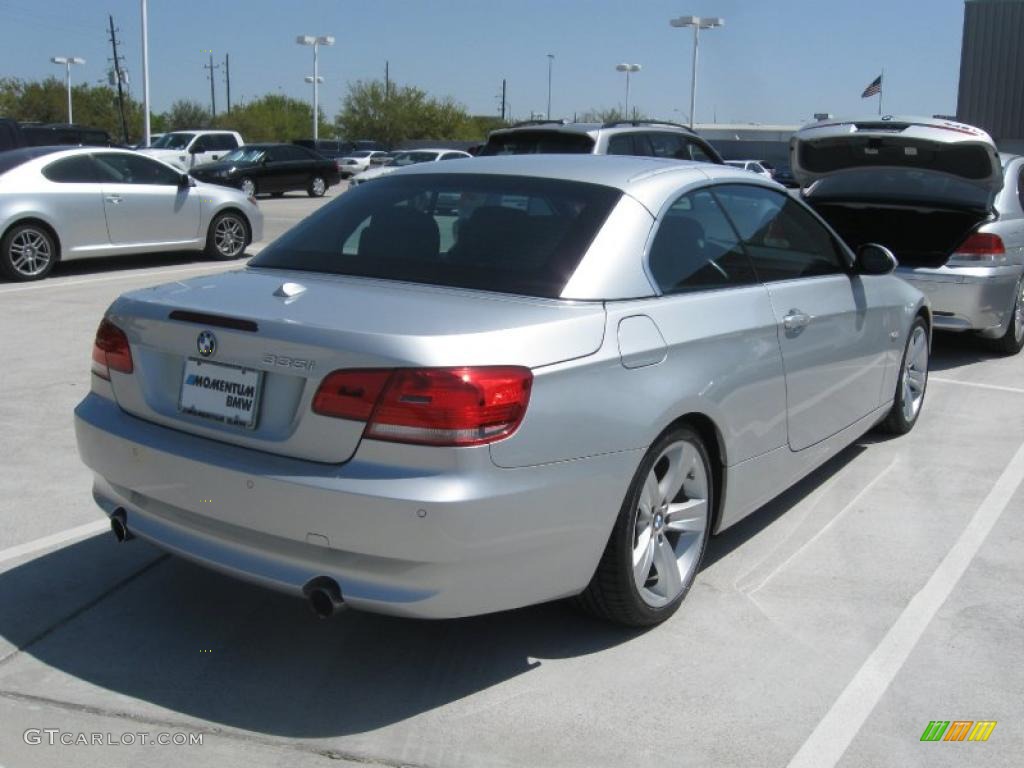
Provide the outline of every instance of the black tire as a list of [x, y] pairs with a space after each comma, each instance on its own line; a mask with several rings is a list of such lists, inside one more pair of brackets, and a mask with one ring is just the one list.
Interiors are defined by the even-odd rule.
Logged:
[[325, 179], [321, 175], [316, 175], [310, 178], [307, 188], [307, 192], [310, 197], [322, 197], [327, 191], [328, 185]]
[[[917, 317], [908, 334], [900, 366], [892, 408], [877, 428], [880, 432], [892, 435], [902, 435], [911, 431], [918, 420], [926, 394], [928, 372], [927, 361], [930, 361], [930, 344], [927, 326], [923, 318]], [[904, 380], [907, 375], [908, 356], [913, 342], [917, 334], [922, 334], [927, 356], [923, 382], [916, 408], [907, 408], [908, 393], [913, 394], [904, 384]]]
[[241, 257], [250, 241], [251, 230], [244, 215], [235, 211], [226, 211], [217, 215], [211, 222], [208, 232], [205, 254], [210, 258], [220, 260], [233, 260]]
[[247, 189], [251, 186], [251, 193], [247, 194], [254, 198], [259, 192], [258, 182], [250, 177], [244, 177], [239, 180], [239, 188], [243, 193], [247, 193]]
[[23, 282], [38, 280], [47, 276], [60, 258], [56, 240], [51, 232], [45, 227], [34, 222], [27, 222], [10, 227], [0, 240], [0, 274], [12, 281]]
[[[714, 494], [713, 468], [707, 451], [700, 436], [691, 427], [683, 425], [667, 430], [647, 451], [630, 484], [601, 559], [589, 585], [577, 598], [578, 604], [586, 611], [600, 618], [631, 627], [645, 627], [659, 624], [673, 615], [687, 594], [699, 570], [710, 533], [715, 501]], [[706, 523], [698, 542], [695, 537], [692, 546], [699, 547], [688, 573], [681, 575], [682, 589], [674, 599], [661, 607], [652, 607], [641, 596], [633, 574], [633, 550], [642, 490], [647, 479], [664, 450], [681, 441], [688, 442], [695, 448], [706, 477]]]
[[1000, 354], [1006, 356], [1016, 355], [1024, 346], [1024, 294], [1024, 278], [1016, 287], [1014, 304], [1011, 310], [1011, 315], [1006, 332], [1000, 337], [991, 341], [991, 347]]

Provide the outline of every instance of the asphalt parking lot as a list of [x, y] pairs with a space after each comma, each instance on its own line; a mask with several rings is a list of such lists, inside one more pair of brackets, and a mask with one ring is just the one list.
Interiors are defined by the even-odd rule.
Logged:
[[[417, 622], [349, 612], [327, 622], [316, 620], [304, 603], [230, 580], [137, 542], [117, 546], [90, 494], [91, 478], [76, 453], [70, 412], [88, 389], [91, 340], [105, 307], [124, 290], [239, 266], [185, 255], [67, 264], [46, 281], [26, 285], [0, 284], [1, 323], [0, 425], [5, 459], [0, 481], [0, 765], [159, 766], [327, 765], [496, 766], [1019, 766], [1024, 745], [1024, 356], [996, 358], [966, 338], [940, 335], [935, 338], [930, 384], [921, 420], [911, 435], [893, 440], [867, 435], [794, 488], [712, 542], [704, 568], [678, 615], [646, 633], [611, 628], [559, 603], [461, 621]], [[124, 740], [123, 734], [202, 733], [203, 745], [59, 745], [27, 743], [27, 728]], [[932, 720], [997, 721], [988, 742], [920, 742]], [[324, 202], [292, 195], [261, 201], [268, 240]]]

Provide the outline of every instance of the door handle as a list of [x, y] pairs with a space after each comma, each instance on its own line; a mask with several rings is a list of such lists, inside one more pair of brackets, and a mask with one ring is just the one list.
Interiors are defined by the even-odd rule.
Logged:
[[107, 202], [114, 204], [118, 204], [122, 202], [122, 197], [117, 195], [109, 195], [105, 198]]
[[796, 330], [804, 328], [810, 323], [812, 316], [797, 310], [791, 310], [783, 319], [783, 323], [786, 330]]

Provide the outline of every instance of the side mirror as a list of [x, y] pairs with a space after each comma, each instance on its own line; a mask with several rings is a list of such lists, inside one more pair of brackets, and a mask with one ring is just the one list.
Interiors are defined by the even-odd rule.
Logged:
[[870, 275], [884, 275], [892, 273], [898, 267], [898, 262], [891, 250], [879, 244], [869, 243], [863, 245], [857, 250], [856, 259], [857, 269], [862, 273]]
[[188, 173], [183, 173], [179, 175], [178, 185], [179, 189], [184, 189], [192, 186], [193, 182], [191, 177]]

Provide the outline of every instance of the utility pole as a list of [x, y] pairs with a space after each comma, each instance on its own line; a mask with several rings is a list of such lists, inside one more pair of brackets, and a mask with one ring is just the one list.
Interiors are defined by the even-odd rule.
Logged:
[[389, 97], [390, 93], [389, 63], [390, 62], [386, 60], [385, 65], [385, 97], [386, 101]]
[[203, 65], [203, 68], [209, 69], [209, 73], [211, 96], [211, 120], [216, 117], [215, 90], [215, 75], [214, 70], [219, 69], [220, 65], [214, 65], [213, 61], [212, 52], [209, 56], [209, 65]]
[[113, 72], [116, 80], [119, 110], [122, 129], [122, 138], [124, 143], [128, 145], [129, 139], [124, 104], [123, 83], [123, 71], [120, 58], [117, 51], [117, 39], [112, 15], [108, 15], [109, 23], [110, 41], [112, 45], [113, 53]]
[[224, 72], [226, 84], [226, 100], [227, 104], [226, 107], [228, 116], [231, 112], [231, 100], [230, 81], [229, 58], [229, 54], [225, 54], [224, 67]]
[[505, 121], [506, 111], [506, 87], [507, 83], [505, 78], [503, 78], [502, 83], [501, 110], [501, 118], [503, 122]]

